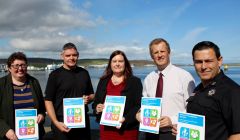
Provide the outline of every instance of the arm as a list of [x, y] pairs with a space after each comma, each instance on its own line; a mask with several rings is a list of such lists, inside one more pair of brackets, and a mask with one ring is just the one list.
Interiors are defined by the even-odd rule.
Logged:
[[13, 138], [14, 139], [12, 140], [16, 140], [14, 138], [16, 137], [17, 137], [13, 129], [11, 129], [9, 125], [3, 120], [5, 119], [1, 119], [1, 114], [0, 116], [0, 127], [1, 125], [0, 132], [0, 139], [4, 137], [5, 136], [9, 139]]
[[92, 105], [93, 113], [96, 117], [96, 121], [98, 122], [100, 121], [101, 113], [103, 109], [104, 105], [103, 104], [104, 100], [103, 102], [106, 93], [104, 93], [104, 89], [106, 88], [104, 84], [103, 85], [103, 80], [100, 80], [98, 84], [97, 89], [95, 95], [94, 101]]
[[65, 132], [69, 132], [70, 130], [63, 122], [59, 122], [57, 119], [53, 105], [52, 101], [45, 100], [45, 104], [48, 115], [50, 118], [52, 122], [60, 131]]
[[[13, 129], [11, 129], [10, 124], [9, 126], [8, 121], [12, 121], [10, 115], [12, 110], [14, 109], [9, 108], [9, 105], [11, 101], [7, 100], [6, 101], [6, 96], [9, 96], [10, 94], [6, 88], [9, 88], [10, 84], [10, 82], [8, 81], [6, 76], [0, 79], [0, 127], [0, 139], [6, 139], [3, 137], [7, 137], [7, 139], [17, 140], [17, 137]], [[11, 111], [10, 110], [6, 110], [6, 108], [9, 109], [11, 109]]]
[[[179, 71], [178, 75], [179, 79], [180, 79], [178, 84], [179, 84], [182, 89], [181, 89], [183, 96], [175, 97], [178, 98], [180, 107], [185, 110], [182, 110], [182, 112], [184, 112], [186, 111], [186, 107], [187, 103], [186, 101], [192, 94], [195, 87], [195, 82], [193, 78], [189, 72], [185, 71]], [[160, 119], [160, 126], [161, 128], [166, 127], [172, 127], [172, 125], [177, 123], [177, 114], [170, 116], [162, 116]]]
[[240, 140], [240, 134], [235, 134], [231, 135], [228, 139], [229, 140]]
[[91, 95], [83, 95], [83, 99], [85, 104], [90, 104], [94, 99], [95, 95], [93, 94], [89, 94]]
[[33, 93], [35, 94], [36, 98], [37, 101], [36, 101], [38, 105], [37, 106], [37, 113], [38, 111], [37, 119], [37, 123], [44, 123], [45, 118], [46, 114], [45, 112], [46, 112], [44, 101], [43, 94], [39, 83], [37, 79], [34, 78], [32, 86], [33, 88]]
[[125, 120], [125, 125], [133, 125], [137, 123], [136, 115], [139, 110], [141, 105], [142, 89], [143, 89], [141, 81], [139, 78], [133, 78], [133, 80], [129, 80], [129, 86], [128, 84], [129, 88], [130, 86], [129, 91], [125, 91], [128, 92], [130, 99], [127, 99], [128, 102], [131, 102], [129, 108], [127, 112], [124, 116]]
[[0, 90], [0, 102], [1, 100], [0, 107], [0, 127], [1, 125], [0, 130], [0, 139], [4, 137], [6, 134], [11, 128], [10, 127], [6, 122], [4, 118], [5, 118], [3, 113], [5, 112], [3, 109], [1, 96], [2, 94]]
[[89, 104], [93, 101], [95, 96], [94, 93], [94, 92], [92, 84], [91, 79], [88, 72], [86, 74], [86, 83], [87, 87], [83, 96], [84, 102], [85, 104]]

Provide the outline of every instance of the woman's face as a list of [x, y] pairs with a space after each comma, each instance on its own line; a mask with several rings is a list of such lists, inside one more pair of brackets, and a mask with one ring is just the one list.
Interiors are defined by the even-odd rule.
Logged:
[[16, 78], [14, 79], [19, 79], [25, 77], [25, 76], [27, 72], [27, 65], [25, 61], [24, 60], [20, 60], [16, 59], [16, 61], [15, 59], [9, 68], [8, 67], [10, 74], [11, 72], [12, 77]]
[[111, 61], [111, 68], [113, 72], [113, 74], [123, 74], [123, 73], [125, 69], [125, 64], [124, 57], [123, 56], [119, 54], [119, 55], [114, 56]]

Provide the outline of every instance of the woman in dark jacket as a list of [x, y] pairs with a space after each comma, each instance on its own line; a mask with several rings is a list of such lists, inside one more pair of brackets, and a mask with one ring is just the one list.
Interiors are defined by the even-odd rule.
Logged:
[[14, 140], [18, 139], [15, 132], [15, 109], [37, 109], [37, 122], [39, 126], [39, 139], [41, 140], [45, 132], [43, 126], [45, 115], [45, 109], [42, 91], [39, 84], [38, 80], [31, 76], [27, 74], [27, 59], [25, 55], [21, 52], [16, 52], [11, 54], [7, 61], [7, 63], [9, 74], [1, 78], [0, 79], [0, 136], [0, 140], [8, 140], [6, 139]]
[[104, 103], [106, 95], [119, 96], [126, 96], [126, 100], [124, 112], [123, 116], [123, 120], [121, 120], [122, 124], [120, 128], [110, 127], [112, 126], [106, 126], [100, 125], [100, 139], [104, 140], [115, 139], [113, 140], [123, 139], [125, 140], [130, 139], [132, 140], [137, 139], [138, 133], [138, 128], [139, 124], [135, 117], [135, 115], [139, 109], [141, 105], [140, 106], [142, 94], [142, 84], [140, 79], [134, 76], [133, 77], [132, 69], [129, 62], [124, 53], [124, 52], [117, 50], [112, 53], [109, 60], [108, 65], [105, 71], [98, 84], [97, 89], [95, 96], [95, 100], [93, 104], [93, 109], [96, 116], [98, 122], [100, 121], [101, 115], [104, 107]]

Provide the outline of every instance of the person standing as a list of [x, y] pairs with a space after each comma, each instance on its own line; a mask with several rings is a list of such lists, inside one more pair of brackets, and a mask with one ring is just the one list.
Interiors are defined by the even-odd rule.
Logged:
[[[190, 73], [182, 69], [171, 64], [170, 59], [170, 52], [171, 52], [169, 44], [167, 41], [161, 38], [156, 38], [150, 42], [149, 49], [151, 57], [157, 67], [157, 69], [148, 74], [144, 80], [143, 89], [143, 97], [162, 97], [162, 110], [160, 120], [160, 126], [159, 135], [150, 133], [146, 133], [146, 139], [176, 140], [176, 137], [171, 134], [172, 125], [177, 123], [177, 116], [178, 112], [186, 112], [186, 101], [192, 92], [195, 86], [194, 80]], [[140, 122], [142, 121], [140, 117], [140, 110], [136, 115], [136, 117]], [[161, 90], [161, 93], [158, 92]]]
[[15, 109], [37, 109], [37, 121], [39, 128], [39, 139], [41, 140], [45, 133], [43, 125], [45, 117], [45, 111], [44, 100], [41, 88], [38, 80], [31, 76], [27, 72], [27, 67], [28, 63], [27, 58], [25, 54], [21, 52], [13, 52], [7, 60], [8, 74], [0, 79], [0, 136], [0, 140], [8, 140], [6, 139], [14, 140], [18, 139], [15, 132]]
[[187, 112], [206, 116], [205, 117], [205, 140], [240, 140], [240, 113], [239, 109], [240, 105], [240, 86], [231, 79], [225, 75], [221, 69], [223, 59], [221, 55], [220, 50], [218, 46], [212, 42], [208, 41], [203, 41], [196, 44], [193, 49], [192, 54], [194, 65], [196, 71], [202, 82], [196, 87], [194, 91], [195, 95], [190, 97], [187, 101], [188, 101], [187, 108]]
[[115, 50], [111, 55], [107, 66], [104, 73], [99, 82], [97, 88], [95, 99], [93, 105], [93, 109], [96, 115], [97, 122], [100, 122], [100, 120], [104, 106], [104, 103], [106, 95], [119, 96], [126, 96], [126, 101], [123, 116], [123, 120], [119, 121], [122, 123], [121, 127], [115, 128], [115, 127], [100, 125], [100, 140], [138, 140], [138, 126], [139, 124], [135, 117], [135, 115], [140, 108], [142, 93], [142, 85], [141, 80], [133, 75], [132, 69], [128, 60], [125, 54], [119, 50]]
[[[91, 140], [90, 127], [90, 123], [88, 113], [87, 115], [88, 109], [88, 104], [92, 101], [94, 97], [94, 93], [90, 77], [88, 71], [82, 68], [77, 66], [77, 62], [79, 55], [76, 46], [72, 43], [67, 43], [63, 46], [63, 50], [61, 54], [61, 58], [63, 59], [63, 66], [51, 72], [49, 76], [47, 84], [45, 93], [46, 95], [45, 100], [45, 104], [47, 112], [51, 120], [52, 124], [52, 128], [55, 135], [58, 140], [74, 140], [78, 139], [85, 140]], [[75, 98], [77, 97], [83, 97], [85, 105], [85, 112], [86, 128], [75, 128], [69, 129], [63, 122], [63, 98]]]

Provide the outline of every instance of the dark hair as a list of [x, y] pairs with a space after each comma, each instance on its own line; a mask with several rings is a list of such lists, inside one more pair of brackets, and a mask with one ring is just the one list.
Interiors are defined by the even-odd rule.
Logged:
[[157, 38], [153, 40], [152, 40], [149, 45], [149, 50], [151, 55], [151, 46], [156, 45], [163, 42], [166, 44], [168, 52], [170, 53], [171, 51], [169, 43], [164, 39], [162, 38]]
[[114, 56], [115, 57], [117, 55], [122, 55], [124, 59], [125, 65], [124, 75], [124, 79], [126, 79], [128, 77], [133, 75], [132, 69], [129, 61], [123, 51], [117, 50], [113, 52], [112, 53], [110, 56], [107, 67], [106, 68], [103, 75], [100, 79], [104, 79], [109, 77], [113, 75], [113, 72], [111, 68], [111, 62]]
[[212, 49], [213, 49], [217, 58], [221, 57], [221, 55], [219, 47], [217, 45], [210, 41], [203, 41], [198, 43], [193, 47], [192, 54], [193, 59], [194, 59], [194, 55], [195, 51], [199, 50]]
[[27, 65], [27, 62], [28, 64], [26, 55], [22, 52], [16, 52], [12, 53], [8, 58], [7, 61], [7, 65], [10, 69], [12, 63], [16, 60], [22, 60], [26, 62]]
[[66, 43], [63, 47], [62, 49], [63, 51], [69, 49], [75, 49], [77, 52], [78, 53], [77, 47], [75, 46], [76, 45], [70, 42], [68, 43]]

